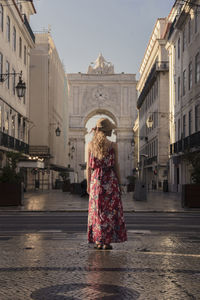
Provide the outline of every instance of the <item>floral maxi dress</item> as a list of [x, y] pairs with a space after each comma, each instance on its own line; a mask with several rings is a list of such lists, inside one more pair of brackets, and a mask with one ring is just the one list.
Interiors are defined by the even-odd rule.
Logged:
[[119, 186], [118, 179], [114, 170], [115, 154], [113, 148], [111, 148], [108, 153], [108, 155], [101, 160], [95, 157], [94, 157], [92, 153], [89, 154], [89, 166], [92, 170], [90, 188], [89, 206], [88, 215], [88, 240], [91, 244], [96, 242], [104, 244], [123, 242], [127, 240], [127, 235], [126, 228], [124, 220], [123, 211]]

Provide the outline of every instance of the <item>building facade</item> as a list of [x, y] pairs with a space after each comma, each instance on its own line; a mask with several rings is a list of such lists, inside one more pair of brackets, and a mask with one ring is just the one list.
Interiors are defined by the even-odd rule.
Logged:
[[87, 123], [93, 116], [102, 114], [110, 117], [117, 127], [116, 133], [119, 151], [119, 160], [122, 180], [123, 184], [127, 182], [127, 176], [132, 175], [133, 165], [133, 161], [130, 157], [131, 149], [131, 142], [133, 138], [133, 121], [136, 117], [136, 103], [137, 99], [135, 74], [115, 74], [113, 65], [105, 60], [101, 53], [94, 64], [89, 66], [87, 73], [69, 74], [67, 75], [69, 87], [69, 139], [70, 149], [73, 149], [73, 156], [69, 151], [70, 165], [73, 168], [77, 175], [77, 179], [80, 183], [84, 178], [84, 172], [81, 167], [85, 162], [85, 150], [86, 146], [85, 141], [85, 135], [87, 134], [86, 125]]
[[168, 53], [165, 48], [166, 42], [165, 36], [168, 26], [168, 21], [165, 17], [157, 20], [151, 36], [140, 67], [140, 77], [137, 85], [137, 89], [139, 94], [137, 105], [139, 116], [139, 134], [136, 138], [138, 142], [140, 162], [143, 165], [141, 157], [145, 157], [144, 162], [144, 172], [142, 171], [144, 177], [143, 179], [147, 184], [150, 189], [153, 188], [162, 189], [164, 181], [168, 179], [169, 143], [169, 121], [171, 118], [169, 111], [169, 77], [168, 73], [169, 69], [168, 60]]
[[[30, 101], [29, 96], [29, 80], [30, 58], [30, 52], [35, 43], [35, 37], [29, 24], [30, 16], [36, 13], [34, 5], [32, 1], [1, 1], [0, 4], [0, 168], [4, 167], [6, 160], [6, 152], [11, 151], [19, 151], [28, 156], [28, 132], [30, 124], [29, 115], [29, 105]], [[19, 74], [22, 70], [22, 78], [26, 86], [26, 92], [24, 98], [19, 98], [16, 91], [16, 86], [19, 80]], [[26, 170], [24, 170], [24, 179], [26, 185]]]
[[67, 96], [68, 94], [67, 81], [64, 68], [57, 51], [50, 33], [46, 32], [42, 33], [36, 34], [36, 39], [35, 48], [31, 50], [30, 59], [30, 118], [33, 123], [30, 133], [30, 138], [29, 142], [30, 146], [30, 156], [33, 158], [43, 160], [45, 164], [45, 168], [42, 170], [37, 169], [30, 172], [29, 181], [29, 188], [33, 190], [35, 183], [37, 188], [46, 189], [56, 188], [56, 183], [60, 178], [59, 173], [67, 171], [68, 161], [67, 151], [68, 143], [68, 127]]
[[192, 169], [186, 158], [186, 153], [199, 151], [200, 141], [200, 17], [199, 13], [200, 1], [191, 1], [189, 0], [182, 4], [178, 1], [175, 2], [171, 15], [169, 15], [169, 21], [171, 21], [171, 26], [169, 31], [168, 40], [166, 47], [169, 53], [169, 64], [170, 68], [169, 77], [169, 103], [171, 112], [174, 114], [175, 121], [174, 125], [171, 129], [170, 152], [171, 156], [170, 161], [170, 173], [171, 191], [181, 191], [182, 184], [191, 183], [191, 175]]

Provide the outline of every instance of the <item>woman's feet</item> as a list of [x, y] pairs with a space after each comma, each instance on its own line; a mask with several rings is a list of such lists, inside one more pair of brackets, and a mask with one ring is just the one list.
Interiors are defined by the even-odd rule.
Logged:
[[109, 244], [104, 244], [96, 243], [95, 248], [95, 249], [100, 250], [112, 250], [112, 246]]
[[103, 250], [112, 250], [112, 246], [110, 244], [107, 244], [103, 245]]

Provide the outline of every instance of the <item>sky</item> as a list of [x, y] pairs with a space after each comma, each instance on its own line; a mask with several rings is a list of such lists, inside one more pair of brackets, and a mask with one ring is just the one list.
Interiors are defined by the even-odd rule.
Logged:
[[61, 60], [64, 64], [66, 73], [77, 73], [79, 72], [86, 73], [90, 63], [95, 61], [101, 51], [105, 59], [114, 64], [115, 73], [129, 73], [136, 74], [136, 78], [139, 79], [139, 70], [146, 48], [157, 18], [166, 17], [169, 13], [174, 3], [174, 0], [56, 0], [33, 0], [37, 11], [36, 15], [31, 16], [31, 25], [34, 32], [41, 32], [48, 29], [50, 24], [51, 33]]

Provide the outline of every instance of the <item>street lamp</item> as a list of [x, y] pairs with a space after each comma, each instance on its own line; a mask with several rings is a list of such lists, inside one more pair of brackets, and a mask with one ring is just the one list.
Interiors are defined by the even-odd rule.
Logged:
[[57, 128], [55, 129], [55, 133], [58, 138], [61, 134], [61, 130], [59, 126], [59, 123], [50, 123], [49, 126], [56, 125], [57, 125]]
[[5, 74], [1, 73], [0, 76], [0, 82], [2, 83], [10, 76], [14, 76], [19, 75], [19, 81], [16, 87], [15, 87], [17, 92], [17, 96], [20, 98], [23, 98], [25, 96], [26, 86], [25, 82], [22, 81], [22, 71], [19, 73], [3, 73]]
[[56, 136], [60, 136], [61, 132], [60, 128], [58, 127], [60, 126], [58, 126], [55, 131], [56, 135]]
[[163, 117], [167, 116], [170, 122], [174, 121], [173, 120], [173, 116], [172, 112], [161, 112], [155, 111], [157, 112], [149, 112], [150, 115], [148, 117], [146, 121], [146, 124], [148, 128], [152, 128], [154, 123], [154, 120], [152, 116], [154, 114], [160, 114], [162, 118]]

